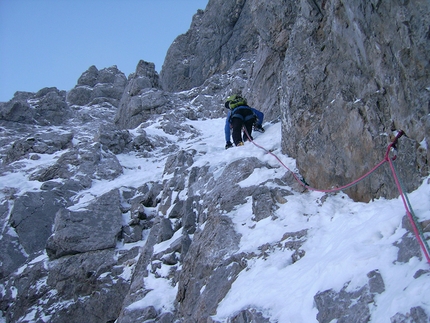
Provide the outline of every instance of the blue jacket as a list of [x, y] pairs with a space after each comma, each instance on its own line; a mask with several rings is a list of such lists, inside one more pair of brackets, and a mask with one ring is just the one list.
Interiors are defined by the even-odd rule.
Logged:
[[[230, 124], [231, 110], [229, 110], [226, 118], [225, 127], [225, 141], [228, 142], [231, 140], [231, 131]], [[257, 118], [256, 124], [261, 125], [262, 125], [264, 117], [264, 114], [260, 111], [256, 109], [248, 107], [249, 108], [251, 109]]]

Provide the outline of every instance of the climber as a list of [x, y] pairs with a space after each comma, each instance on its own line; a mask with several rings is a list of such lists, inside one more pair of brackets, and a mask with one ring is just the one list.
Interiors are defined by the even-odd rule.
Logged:
[[[264, 128], [262, 126], [264, 115], [262, 112], [248, 106], [246, 100], [239, 95], [233, 95], [228, 97], [225, 106], [229, 110], [226, 118], [225, 129], [225, 137], [226, 143], [225, 150], [234, 146], [230, 140], [231, 128], [233, 133], [232, 132], [233, 141], [236, 146], [242, 146], [244, 142], [248, 139], [248, 135], [250, 136], [251, 140], [253, 139], [251, 135], [253, 125], [255, 131], [264, 132]], [[245, 132], [242, 139], [242, 127], [245, 127], [247, 134]]]

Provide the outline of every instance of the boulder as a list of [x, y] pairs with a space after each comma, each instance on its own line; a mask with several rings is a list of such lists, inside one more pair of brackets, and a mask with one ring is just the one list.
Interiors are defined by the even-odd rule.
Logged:
[[120, 198], [118, 190], [113, 190], [96, 199], [91, 203], [83, 211], [72, 211], [65, 209], [61, 209], [56, 213], [53, 233], [49, 238], [46, 244], [46, 249], [48, 256], [52, 259], [59, 258], [66, 255], [70, 255], [92, 251], [114, 248], [120, 235], [122, 226], [122, 214], [120, 210]]
[[15, 230], [19, 238], [20, 244], [27, 254], [37, 253], [45, 248], [46, 242], [51, 234], [55, 216], [58, 210], [70, 205], [69, 197], [67, 193], [60, 189], [54, 189], [37, 192], [28, 192], [17, 198], [11, 211], [9, 222], [10, 226]]

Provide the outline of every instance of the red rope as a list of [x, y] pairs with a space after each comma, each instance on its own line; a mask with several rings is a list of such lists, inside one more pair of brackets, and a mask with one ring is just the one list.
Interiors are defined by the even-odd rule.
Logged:
[[[330, 189], [320, 189], [314, 188], [308, 185], [298, 178], [298, 176], [293, 172], [274, 154], [268, 150], [254, 142], [250, 135], [249, 135], [246, 129], [247, 128], [243, 128], [245, 133], [248, 137], [249, 141], [259, 148], [262, 149], [272, 156], [277, 159], [280, 164], [289, 171], [291, 172], [298, 183], [309, 190], [318, 192], [329, 193], [340, 191], [355, 185], [370, 175], [385, 163], [389, 160], [389, 155], [391, 148], [395, 147], [397, 141], [404, 133], [402, 130], [398, 133], [393, 142], [388, 146], [384, 159], [379, 162], [376, 166], [362, 176], [348, 184], [338, 187]], [[393, 157], [394, 159], [397, 157]]]
[[365, 174], [352, 182], [343, 186], [330, 189], [326, 190], [318, 189], [311, 187], [298, 178], [298, 176], [293, 172], [273, 153], [260, 145], [255, 143], [244, 127], [244, 131], [248, 138], [254, 145], [263, 150], [277, 159], [280, 164], [289, 171], [291, 172], [296, 181], [306, 188], [310, 190], [319, 192], [328, 193], [339, 191], [350, 187], [356, 184], [372, 174], [375, 171], [386, 162], [388, 162], [391, 170], [398, 190], [401, 197], [409, 220], [416, 238], [429, 264], [430, 262], [430, 257], [429, 252], [426, 247], [420, 236], [419, 231], [405, 200], [404, 193], [402, 189], [398, 178], [394, 168], [393, 162], [396, 158], [396, 156], [390, 158], [389, 155], [391, 150], [396, 148], [396, 145], [399, 138], [404, 135], [403, 130], [400, 130], [392, 142], [388, 146], [383, 160], [381, 160], [378, 164]]

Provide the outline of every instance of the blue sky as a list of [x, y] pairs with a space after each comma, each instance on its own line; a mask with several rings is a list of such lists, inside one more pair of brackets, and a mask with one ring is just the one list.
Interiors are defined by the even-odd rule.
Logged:
[[134, 71], [139, 59], [155, 63], [157, 72], [160, 72], [167, 50], [176, 37], [188, 30], [194, 14], [200, 9], [205, 9], [209, 0], [0, 0], [0, 102], [9, 101], [16, 91], [36, 92], [45, 87], [54, 86], [62, 90], [69, 90], [75, 86], [80, 75], [93, 64], [99, 69], [116, 65], [127, 76]]

